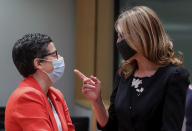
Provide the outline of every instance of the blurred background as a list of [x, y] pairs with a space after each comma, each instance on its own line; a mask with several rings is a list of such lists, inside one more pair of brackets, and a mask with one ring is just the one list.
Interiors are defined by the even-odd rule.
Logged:
[[[23, 79], [16, 69], [12, 61], [12, 49], [14, 42], [27, 33], [43, 33], [51, 36], [59, 53], [64, 57], [66, 65], [66, 69], [63, 77], [54, 86], [62, 91], [68, 105], [69, 111], [77, 126], [81, 127], [81, 124], [87, 127], [76, 130], [91, 131], [96, 131], [96, 124], [95, 115], [89, 102], [81, 95], [81, 86], [82, 82], [74, 75], [73, 70], [75, 68], [79, 69], [88, 76], [92, 74], [98, 76], [102, 81], [102, 94], [107, 108], [109, 104], [109, 99], [113, 86], [113, 80], [114, 74], [117, 70], [121, 62], [121, 58], [115, 46], [115, 44], [117, 37], [114, 31], [114, 23], [120, 13], [136, 5], [145, 5], [151, 8], [156, 12], [169, 36], [173, 42], [176, 51], [180, 51], [184, 53], [184, 67], [186, 67], [191, 75], [192, 71], [192, 60], [190, 59], [192, 46], [192, 0], [53, 0], [1, 0], [0, 3], [0, 81], [1, 85], [0, 90], [0, 109], [2, 110], [6, 107], [6, 103], [10, 95], [22, 79]], [[74, 118], [86, 118], [84, 123]], [[3, 115], [1, 111], [0, 122], [2, 128]], [[185, 123], [182, 130], [185, 131]]]

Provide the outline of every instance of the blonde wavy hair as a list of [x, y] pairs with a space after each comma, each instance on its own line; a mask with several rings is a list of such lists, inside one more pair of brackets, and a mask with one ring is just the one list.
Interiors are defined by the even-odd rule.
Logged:
[[[169, 38], [164, 29], [159, 19], [153, 10], [145, 6], [136, 6], [129, 10], [122, 13], [118, 18], [115, 24], [115, 28], [118, 34], [122, 35], [129, 45], [131, 47], [139, 53], [143, 54], [144, 57], [155, 64], [163, 66], [170, 64], [181, 66], [183, 62], [183, 55], [184, 54], [180, 53], [180, 58], [177, 58], [175, 51], [174, 51], [172, 42]], [[123, 72], [125, 76], [126, 79], [129, 76], [136, 70], [137, 66], [136, 60], [132, 61], [127, 61], [122, 62], [122, 65], [119, 70], [119, 74], [120, 76]]]

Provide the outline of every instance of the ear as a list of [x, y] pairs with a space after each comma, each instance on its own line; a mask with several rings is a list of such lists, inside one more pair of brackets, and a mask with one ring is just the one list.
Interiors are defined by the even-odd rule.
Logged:
[[39, 59], [37, 58], [35, 58], [33, 62], [35, 70], [36, 69], [41, 69], [42, 67]]

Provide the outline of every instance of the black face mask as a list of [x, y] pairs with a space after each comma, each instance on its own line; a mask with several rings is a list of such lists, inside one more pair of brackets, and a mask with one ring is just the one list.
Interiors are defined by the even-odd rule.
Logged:
[[121, 40], [120, 42], [116, 43], [116, 45], [118, 49], [124, 60], [127, 60], [136, 54], [136, 51], [133, 49], [127, 44], [126, 40]]

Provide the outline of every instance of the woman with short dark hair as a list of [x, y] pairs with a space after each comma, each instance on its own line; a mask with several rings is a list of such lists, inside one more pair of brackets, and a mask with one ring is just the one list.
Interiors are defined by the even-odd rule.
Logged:
[[9, 99], [6, 106], [5, 117], [5, 131], [28, 131], [32, 130], [43, 131], [74, 131], [74, 127], [70, 118], [67, 105], [63, 96], [61, 92], [53, 87], [51, 85], [61, 78], [64, 72], [65, 65], [64, 58], [58, 55], [57, 51], [52, 40], [49, 36], [43, 34], [36, 33], [32, 34], [27, 34], [17, 41], [14, 46], [12, 52], [13, 61], [17, 69], [20, 73], [25, 79], [23, 80], [12, 94]]

